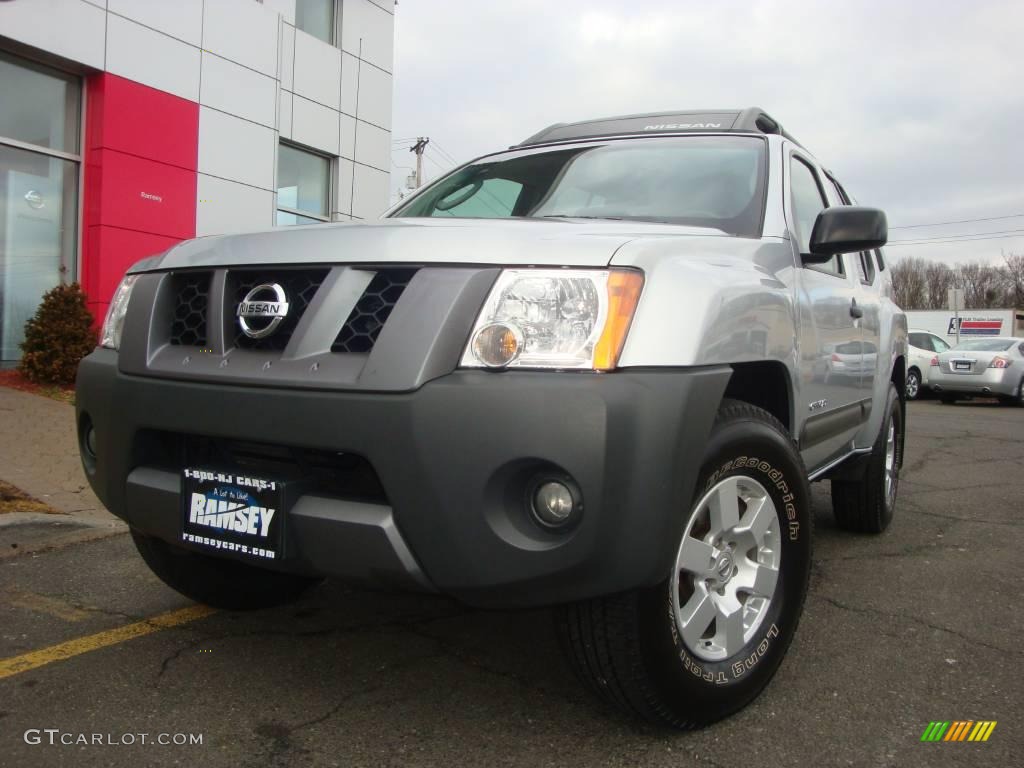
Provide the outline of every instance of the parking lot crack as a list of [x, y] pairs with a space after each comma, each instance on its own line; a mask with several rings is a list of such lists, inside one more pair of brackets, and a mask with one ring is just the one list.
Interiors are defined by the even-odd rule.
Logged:
[[1024, 651], [1004, 648], [966, 634], [955, 629], [931, 622], [908, 613], [885, 611], [868, 607], [855, 606], [844, 603], [830, 596], [821, 594], [812, 596], [821, 599], [838, 609], [864, 615], [880, 616], [901, 620], [909, 620], [931, 629], [953, 635], [970, 644], [984, 647], [997, 652], [1009, 655], [1024, 655]]

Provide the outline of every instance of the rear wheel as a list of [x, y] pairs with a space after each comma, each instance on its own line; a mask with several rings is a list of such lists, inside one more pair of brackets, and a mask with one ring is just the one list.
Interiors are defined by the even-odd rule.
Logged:
[[765, 411], [745, 404], [726, 402], [720, 410], [706, 450], [693, 505], [682, 514], [675, 559], [667, 579], [658, 586], [581, 602], [558, 610], [557, 624], [563, 647], [578, 675], [603, 699], [622, 710], [660, 724], [686, 729], [703, 726], [737, 711], [755, 698], [771, 679], [785, 655], [802, 611], [810, 567], [812, 520], [806, 474], [796, 447], [783, 426]]
[[164, 583], [192, 600], [215, 607], [233, 610], [247, 610], [274, 606], [294, 600], [317, 580], [259, 568], [239, 561], [215, 557], [171, 546], [162, 540], [145, 535], [133, 529], [131, 533], [137, 549], [148, 566]]
[[916, 368], [912, 368], [907, 372], [906, 387], [906, 399], [911, 401], [917, 399], [921, 393], [921, 377], [919, 372]]
[[867, 461], [863, 477], [858, 480], [831, 480], [831, 490], [834, 516], [838, 525], [843, 529], [856, 532], [879, 533], [888, 528], [894, 514], [903, 455], [903, 414], [895, 386], [890, 385], [882, 427]]

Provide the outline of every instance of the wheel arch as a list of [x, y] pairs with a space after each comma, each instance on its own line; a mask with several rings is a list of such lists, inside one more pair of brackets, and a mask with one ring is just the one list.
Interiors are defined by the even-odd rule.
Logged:
[[731, 363], [732, 373], [722, 398], [738, 400], [763, 409], [780, 421], [792, 436], [794, 430], [793, 415], [793, 390], [789, 371], [782, 361], [765, 360], [761, 361]]

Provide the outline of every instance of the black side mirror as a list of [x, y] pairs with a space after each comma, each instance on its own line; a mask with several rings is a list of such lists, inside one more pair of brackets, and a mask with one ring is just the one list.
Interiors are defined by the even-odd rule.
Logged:
[[810, 254], [802, 254], [803, 262], [814, 264], [828, 262], [834, 255], [839, 254], [869, 250], [881, 247], [887, 242], [887, 221], [885, 213], [879, 209], [855, 206], [838, 206], [827, 208], [820, 212], [815, 222], [810, 239]]

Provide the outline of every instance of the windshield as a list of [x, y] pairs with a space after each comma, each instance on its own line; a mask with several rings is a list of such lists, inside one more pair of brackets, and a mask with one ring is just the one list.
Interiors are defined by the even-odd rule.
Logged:
[[1014, 344], [1014, 340], [1000, 339], [972, 339], [963, 341], [952, 348], [955, 351], [976, 351], [993, 352], [1006, 351]]
[[486, 158], [450, 174], [394, 213], [394, 217], [525, 218], [587, 218], [646, 221], [714, 228], [739, 236], [755, 237], [760, 235], [765, 179], [765, 141], [754, 137], [730, 136], [693, 136], [608, 142], [603, 144], [518, 152], [496, 158]]

